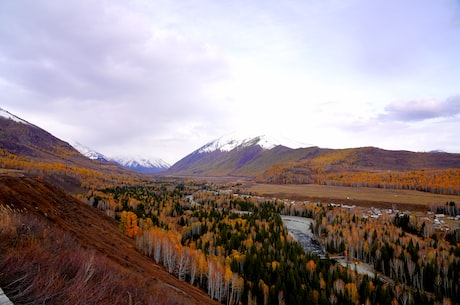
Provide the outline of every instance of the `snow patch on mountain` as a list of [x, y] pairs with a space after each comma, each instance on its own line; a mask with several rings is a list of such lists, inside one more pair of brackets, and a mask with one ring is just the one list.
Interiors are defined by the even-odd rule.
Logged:
[[235, 134], [231, 134], [229, 135], [223, 136], [205, 145], [196, 151], [199, 153], [207, 153], [216, 151], [220, 151], [227, 152], [232, 150], [236, 148], [258, 145], [265, 150], [269, 150], [274, 148], [280, 145], [293, 149], [311, 146], [311, 145], [306, 144], [288, 139], [288, 138], [281, 136], [262, 135], [253, 137], [247, 137]]
[[34, 125], [14, 115], [0, 107], [0, 117], [7, 118], [5, 119], [10, 119], [16, 122], [29, 125], [34, 126]]

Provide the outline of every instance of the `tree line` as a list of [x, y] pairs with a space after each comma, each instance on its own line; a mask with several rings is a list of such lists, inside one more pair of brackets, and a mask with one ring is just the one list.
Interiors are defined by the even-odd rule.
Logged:
[[348, 167], [341, 168], [336, 166], [334, 167], [308, 162], [293, 162], [288, 164], [276, 165], [271, 167], [256, 179], [260, 182], [278, 184], [314, 184], [338, 186], [359, 187], [365, 187], [414, 190], [439, 194], [454, 195], [460, 195], [460, 169], [424, 170], [384, 171], [361, 171], [357, 169], [352, 170]]

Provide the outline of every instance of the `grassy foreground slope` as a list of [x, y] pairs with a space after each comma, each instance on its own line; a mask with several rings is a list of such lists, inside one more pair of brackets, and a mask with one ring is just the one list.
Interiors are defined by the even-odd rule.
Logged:
[[117, 222], [103, 213], [80, 202], [52, 184], [29, 177], [14, 175], [0, 175], [0, 264], [2, 272], [0, 276], [0, 285], [13, 302], [23, 304], [62, 304], [72, 300], [72, 304], [214, 304], [202, 291], [171, 276], [152, 261], [135, 250], [134, 241], [119, 232]]

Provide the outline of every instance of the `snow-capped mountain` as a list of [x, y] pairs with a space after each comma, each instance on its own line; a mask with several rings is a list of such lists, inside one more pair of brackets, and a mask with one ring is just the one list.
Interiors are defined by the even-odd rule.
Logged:
[[124, 156], [110, 157], [100, 153], [86, 146], [76, 142], [73, 146], [81, 153], [92, 160], [96, 160], [104, 162], [113, 162], [125, 168], [135, 171], [145, 173], [156, 173], [164, 171], [168, 169], [170, 165], [161, 159], [149, 159], [139, 156], [134, 157], [130, 156]]
[[88, 158], [93, 160], [97, 160], [103, 162], [109, 162], [110, 160], [109, 158], [102, 154], [78, 142], [73, 143], [73, 147], [79, 151], [80, 153], [84, 155]]
[[129, 169], [140, 172], [147, 173], [156, 173], [164, 171], [169, 169], [170, 165], [161, 159], [149, 159], [138, 156], [134, 157], [115, 157], [110, 159], [123, 167]]
[[246, 137], [233, 134], [221, 137], [204, 145], [176, 163], [169, 170], [170, 174], [201, 176], [255, 176], [262, 173], [272, 165], [293, 160], [297, 160], [303, 154], [297, 148], [310, 146], [309, 145], [289, 140], [283, 137], [279, 137], [263, 135], [252, 137]]
[[257, 145], [266, 150], [269, 150], [280, 145], [286, 147], [293, 149], [310, 146], [310, 145], [294, 141], [284, 137], [280, 136], [263, 135], [252, 137], [247, 137], [239, 135], [233, 134], [223, 136], [203, 146], [196, 151], [198, 153], [203, 153], [217, 151], [223, 151], [227, 152], [232, 150], [236, 148], [241, 148], [250, 146]]

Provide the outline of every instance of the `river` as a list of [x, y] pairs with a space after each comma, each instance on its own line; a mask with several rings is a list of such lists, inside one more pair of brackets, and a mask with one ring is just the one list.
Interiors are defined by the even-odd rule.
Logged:
[[[312, 253], [317, 254], [320, 258], [324, 259], [328, 257], [325, 251], [310, 229], [311, 225], [315, 225], [315, 221], [313, 219], [295, 216], [281, 216], [285, 227], [288, 229], [289, 233], [303, 248], [306, 253]], [[360, 262], [351, 262], [342, 256], [329, 257], [345, 267], [355, 270], [360, 274], [366, 274], [372, 278], [377, 274], [381, 280], [391, 284], [395, 282], [390, 278], [379, 273], [376, 273], [372, 265]]]
[[322, 258], [326, 258], [327, 256], [323, 248], [319, 242], [315, 237], [310, 227], [316, 223], [313, 219], [309, 218], [294, 216], [281, 216], [285, 227], [288, 229], [289, 233], [302, 247], [306, 253], [313, 253], [317, 255]]

